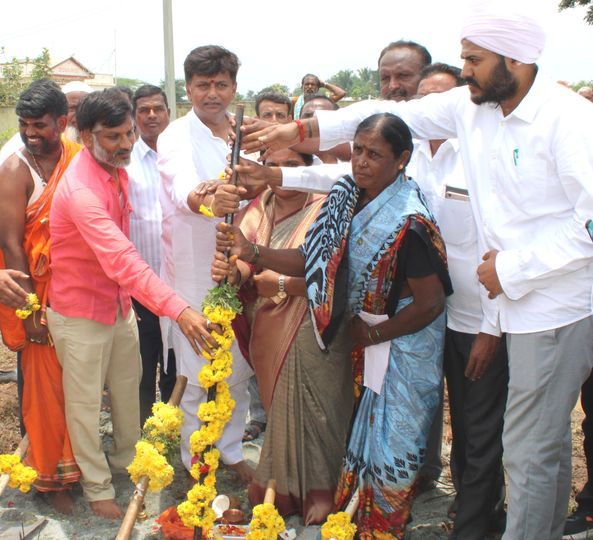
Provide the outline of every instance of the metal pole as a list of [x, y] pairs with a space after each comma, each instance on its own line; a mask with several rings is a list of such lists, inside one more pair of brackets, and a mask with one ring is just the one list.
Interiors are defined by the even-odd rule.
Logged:
[[172, 0], [163, 0], [163, 26], [164, 48], [165, 76], [165, 90], [170, 110], [170, 117], [171, 121], [176, 119], [176, 101], [175, 82], [174, 59], [173, 34], [172, 5]]

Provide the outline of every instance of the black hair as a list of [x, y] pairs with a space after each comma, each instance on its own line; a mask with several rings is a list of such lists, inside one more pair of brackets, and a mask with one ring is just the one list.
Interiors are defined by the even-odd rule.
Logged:
[[299, 156], [303, 159], [303, 161], [305, 164], [305, 166], [311, 166], [313, 163], [313, 155], [311, 154], [309, 154], [298, 152]]
[[185, 83], [190, 83], [194, 75], [204, 75], [211, 76], [220, 73], [228, 73], [232, 81], [235, 82], [237, 73], [240, 65], [237, 55], [220, 46], [212, 45], [206, 45], [194, 49], [189, 53], [184, 62]]
[[461, 69], [457, 67], [444, 63], [437, 62], [429, 65], [425, 67], [422, 71], [420, 75], [420, 81], [429, 77], [433, 75], [442, 73], [449, 75], [454, 78], [457, 86], [462, 86], [466, 84], [465, 80], [461, 76]]
[[289, 114], [292, 103], [291, 104], [291, 99], [287, 96], [277, 92], [264, 92], [256, 95], [255, 106], [256, 116], [259, 116], [259, 107], [262, 101], [270, 101], [277, 104], [282, 104], [287, 106]]
[[407, 125], [401, 118], [390, 113], [379, 113], [368, 117], [360, 123], [355, 133], [355, 137], [361, 132], [370, 131], [376, 129], [390, 146], [395, 158], [399, 158], [405, 150], [409, 151], [411, 156], [413, 149], [412, 135]]
[[397, 42], [392, 42], [383, 49], [380, 54], [378, 61], [379, 64], [382, 57], [389, 51], [399, 48], [406, 48], [411, 49], [415, 51], [421, 56], [422, 62], [423, 67], [427, 66], [432, 63], [432, 58], [426, 47], [423, 46], [413, 41], [399, 40]]
[[[332, 108], [328, 110], [337, 110], [340, 108], [339, 105], [326, 96], [321, 94], [317, 95], [315, 95], [309, 98], [310, 99], [305, 99], [305, 103], [308, 103], [315, 100], [321, 100], [328, 103], [331, 107]], [[302, 117], [304, 106], [301, 109], [300, 116], [302, 119]]]
[[68, 103], [65, 95], [57, 84], [53, 81], [45, 79], [32, 82], [28, 88], [21, 93], [16, 104], [16, 115], [22, 118], [38, 118], [47, 114], [51, 115], [54, 119], [68, 114]]
[[137, 107], [137, 101], [140, 99], [157, 95], [161, 95], [163, 98], [166, 107], [168, 108], [168, 102], [166, 94], [160, 87], [150, 84], [146, 84], [139, 87], [134, 93], [132, 99], [133, 111], [135, 115]]
[[303, 85], [306, 78], [308, 77], [312, 77], [316, 79], [318, 87], [319, 85], [320, 87], [320, 79], [316, 75], [309, 73], [304, 75], [301, 81], [301, 86]]
[[125, 122], [127, 118], [132, 116], [132, 106], [127, 94], [123, 92], [117, 86], [100, 91], [93, 92], [84, 97], [79, 103], [76, 114], [77, 124], [80, 131], [87, 130], [92, 130], [96, 125], [101, 124], [110, 128], [118, 126]]

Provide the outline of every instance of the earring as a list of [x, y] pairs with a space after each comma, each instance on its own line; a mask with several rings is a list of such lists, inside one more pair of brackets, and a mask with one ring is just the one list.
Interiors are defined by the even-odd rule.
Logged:
[[398, 168], [400, 171], [403, 170], [404, 167], [403, 164], [400, 164]]

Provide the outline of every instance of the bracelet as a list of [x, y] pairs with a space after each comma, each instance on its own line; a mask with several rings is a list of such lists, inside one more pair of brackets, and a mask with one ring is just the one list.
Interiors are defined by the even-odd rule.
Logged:
[[256, 264], [257, 260], [258, 260], [260, 255], [259, 248], [256, 243], [251, 243], [254, 254], [252, 258], [249, 262], [251, 263], [249, 264]]
[[376, 328], [374, 328], [375, 334], [378, 340], [378, 342], [380, 342], [382, 341], [382, 337], [378, 329]]
[[301, 120], [295, 120], [296, 123], [298, 127], [299, 133], [299, 140], [301, 143], [304, 142], [305, 139], [304, 126]]
[[375, 342], [372, 337], [371, 331], [370, 327], [367, 332], [368, 336], [368, 337], [370, 341], [374, 346]]

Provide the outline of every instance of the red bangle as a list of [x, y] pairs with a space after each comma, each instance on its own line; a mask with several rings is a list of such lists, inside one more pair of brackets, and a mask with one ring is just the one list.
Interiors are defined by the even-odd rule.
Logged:
[[305, 138], [304, 126], [301, 120], [295, 120], [299, 130], [299, 140], [300, 142], [304, 142]]

